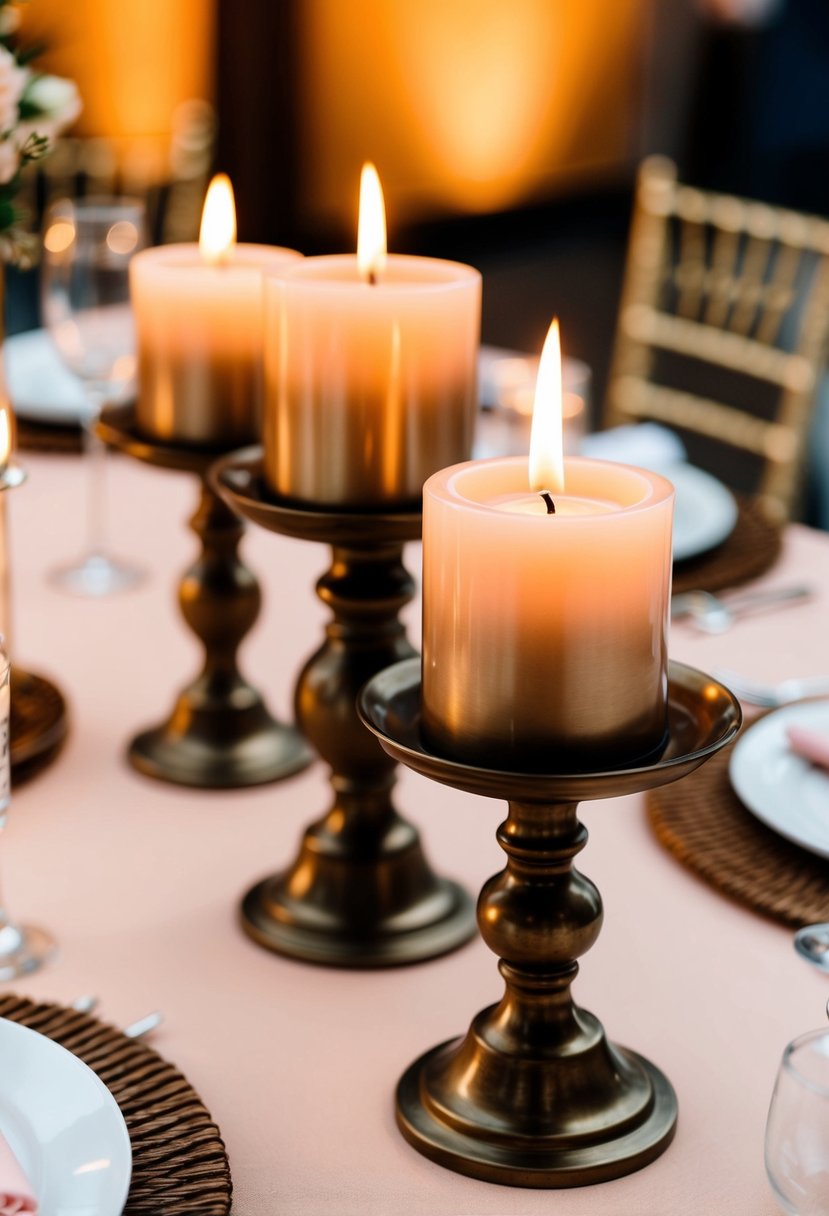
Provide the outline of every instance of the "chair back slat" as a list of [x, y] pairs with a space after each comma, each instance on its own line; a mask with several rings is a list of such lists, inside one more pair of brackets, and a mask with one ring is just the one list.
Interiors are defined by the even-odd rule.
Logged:
[[[652, 418], [756, 457], [760, 464], [756, 488], [773, 516], [789, 518], [797, 504], [808, 426], [829, 335], [829, 221], [680, 184], [673, 162], [654, 156], [640, 167], [605, 415], [606, 426], [641, 418]], [[759, 386], [773, 398], [763, 411], [750, 403]], [[741, 394], [731, 391], [737, 381], [744, 385]], [[709, 391], [715, 379], [723, 390]], [[706, 387], [694, 391], [702, 376]]]

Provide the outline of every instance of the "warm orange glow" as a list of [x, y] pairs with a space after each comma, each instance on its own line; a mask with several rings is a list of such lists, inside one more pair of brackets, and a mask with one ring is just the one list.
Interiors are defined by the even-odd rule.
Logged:
[[387, 242], [384, 198], [378, 174], [373, 164], [366, 162], [363, 166], [361, 177], [357, 249], [357, 258], [359, 273], [366, 282], [373, 283], [380, 278], [385, 268], [387, 251]]
[[133, 159], [140, 158], [146, 171], [165, 174], [171, 137], [180, 107], [195, 97], [212, 100], [216, 5], [199, 0], [75, 0], [38, 0], [37, 4], [20, 6], [25, 44], [43, 42], [48, 50], [38, 61], [38, 67], [76, 80], [83, 102], [83, 111], [73, 133], [116, 140], [131, 178]]
[[211, 265], [218, 265], [227, 262], [232, 255], [236, 240], [236, 222], [234, 197], [231, 183], [226, 174], [218, 174], [212, 180], [206, 196], [203, 210], [199, 240], [199, 247], [202, 258]]
[[539, 365], [531, 430], [529, 465], [530, 489], [540, 492], [545, 490], [560, 494], [564, 489], [561, 350], [558, 320], [554, 319], [547, 334]]
[[44, 234], [43, 241], [45, 249], [51, 254], [56, 255], [64, 253], [70, 248], [75, 239], [75, 229], [74, 224], [70, 218], [63, 216], [53, 218]]
[[388, 207], [403, 221], [437, 211], [486, 212], [549, 196], [598, 173], [617, 172], [633, 163], [639, 110], [642, 47], [651, 23], [647, 0], [525, 0], [511, 4], [500, 0], [382, 0], [317, 0], [299, 7], [304, 58], [300, 74], [304, 158], [303, 201], [313, 216], [348, 220], [342, 182], [368, 149], [384, 168], [384, 185]]

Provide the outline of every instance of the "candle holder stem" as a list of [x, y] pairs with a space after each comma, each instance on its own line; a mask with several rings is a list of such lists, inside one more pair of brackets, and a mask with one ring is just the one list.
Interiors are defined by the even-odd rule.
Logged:
[[565, 1186], [599, 1182], [642, 1167], [661, 1153], [674, 1136], [677, 1102], [670, 1083], [648, 1060], [610, 1043], [598, 1018], [574, 1004], [570, 988], [579, 970], [577, 959], [595, 943], [602, 921], [601, 897], [593, 883], [571, 866], [573, 858], [586, 844], [587, 832], [577, 819], [575, 803], [510, 802], [508, 819], [498, 828], [498, 841], [508, 856], [505, 869], [485, 883], [478, 902], [478, 923], [482, 938], [497, 956], [505, 988], [503, 999], [477, 1015], [465, 1037], [437, 1047], [415, 1062], [399, 1081], [397, 1116], [402, 1133], [421, 1151], [451, 1168], [493, 1181], [532, 1186]]
[[204, 788], [234, 788], [272, 782], [294, 774], [311, 763], [311, 752], [297, 731], [274, 720], [258, 691], [244, 678], [237, 665], [237, 649], [259, 615], [261, 596], [258, 581], [237, 553], [244, 526], [207, 481], [208, 469], [219, 453], [147, 440], [136, 431], [133, 407], [107, 407], [97, 428], [104, 441], [149, 464], [195, 474], [199, 478], [200, 494], [197, 508], [189, 523], [201, 546], [198, 556], [179, 582], [179, 602], [184, 620], [205, 648], [201, 673], [178, 696], [171, 715], [159, 725], [137, 735], [128, 746], [130, 764], [144, 774], [173, 783]]
[[406, 964], [441, 955], [464, 943], [476, 931], [472, 900], [456, 883], [435, 874], [427, 861], [417, 829], [397, 812], [392, 799], [396, 764], [363, 726], [355, 702], [362, 686], [380, 671], [415, 654], [398, 614], [413, 596], [414, 584], [402, 561], [404, 542], [420, 537], [420, 511], [392, 514], [305, 509], [272, 499], [261, 481], [261, 456], [254, 450], [230, 456], [213, 469], [213, 483], [238, 511], [268, 530], [306, 540], [325, 541], [331, 548], [330, 566], [317, 582], [317, 594], [331, 612], [323, 644], [307, 661], [298, 679], [295, 698], [296, 715], [304, 733], [329, 766], [333, 801], [329, 810], [305, 831], [296, 859], [287, 868], [258, 882], [242, 899], [242, 923], [246, 932], [264, 947], [309, 962], [347, 967], [381, 967]]
[[262, 595], [256, 578], [237, 555], [244, 525], [214, 492], [202, 476], [199, 504], [189, 523], [201, 546], [199, 556], [180, 581], [178, 596], [183, 618], [204, 646], [204, 662], [199, 676], [179, 694], [168, 721], [137, 736], [128, 747], [131, 764], [148, 775], [192, 785], [228, 787], [267, 782], [304, 767], [311, 757], [293, 730], [277, 725], [256, 689], [243, 677], [237, 665], [237, 650], [259, 614]]
[[380, 670], [414, 654], [398, 614], [414, 593], [414, 584], [402, 561], [403, 544], [367, 543], [363, 545], [333, 545], [330, 569], [317, 581], [317, 595], [333, 611], [322, 647], [307, 661], [298, 680], [295, 699], [297, 722], [329, 767], [334, 800], [329, 811], [305, 832], [296, 861], [286, 870], [257, 884], [244, 898], [242, 912], [244, 927], [261, 945], [310, 961], [347, 966], [384, 966], [411, 962], [451, 950], [475, 931], [471, 903], [461, 888], [431, 872], [416, 828], [396, 811], [392, 798], [396, 766], [360, 723], [355, 705], [360, 688]]

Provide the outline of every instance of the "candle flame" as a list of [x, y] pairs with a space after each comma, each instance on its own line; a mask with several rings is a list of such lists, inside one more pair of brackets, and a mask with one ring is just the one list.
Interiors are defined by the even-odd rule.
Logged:
[[529, 474], [531, 489], [539, 492], [545, 490], [558, 494], [564, 491], [561, 354], [558, 320], [554, 319], [547, 334], [540, 360], [537, 378], [530, 439]]
[[0, 475], [5, 473], [11, 456], [12, 440], [12, 430], [9, 406], [4, 403], [0, 407]]
[[219, 265], [229, 260], [236, 242], [236, 221], [234, 197], [231, 182], [226, 174], [218, 174], [212, 179], [205, 199], [200, 230], [199, 245], [201, 256], [209, 265]]
[[387, 250], [386, 225], [383, 193], [378, 174], [373, 164], [366, 162], [363, 167], [361, 175], [357, 250], [358, 269], [361, 277], [368, 283], [375, 283], [385, 269]]

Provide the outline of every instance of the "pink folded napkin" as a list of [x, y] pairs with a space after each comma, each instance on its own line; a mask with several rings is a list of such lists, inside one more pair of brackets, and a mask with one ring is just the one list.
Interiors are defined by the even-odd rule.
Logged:
[[0, 1133], [0, 1216], [37, 1216], [38, 1204], [32, 1188], [19, 1163], [2, 1133]]
[[786, 729], [790, 748], [793, 752], [809, 761], [813, 764], [829, 770], [829, 736], [819, 732], [794, 726]]

